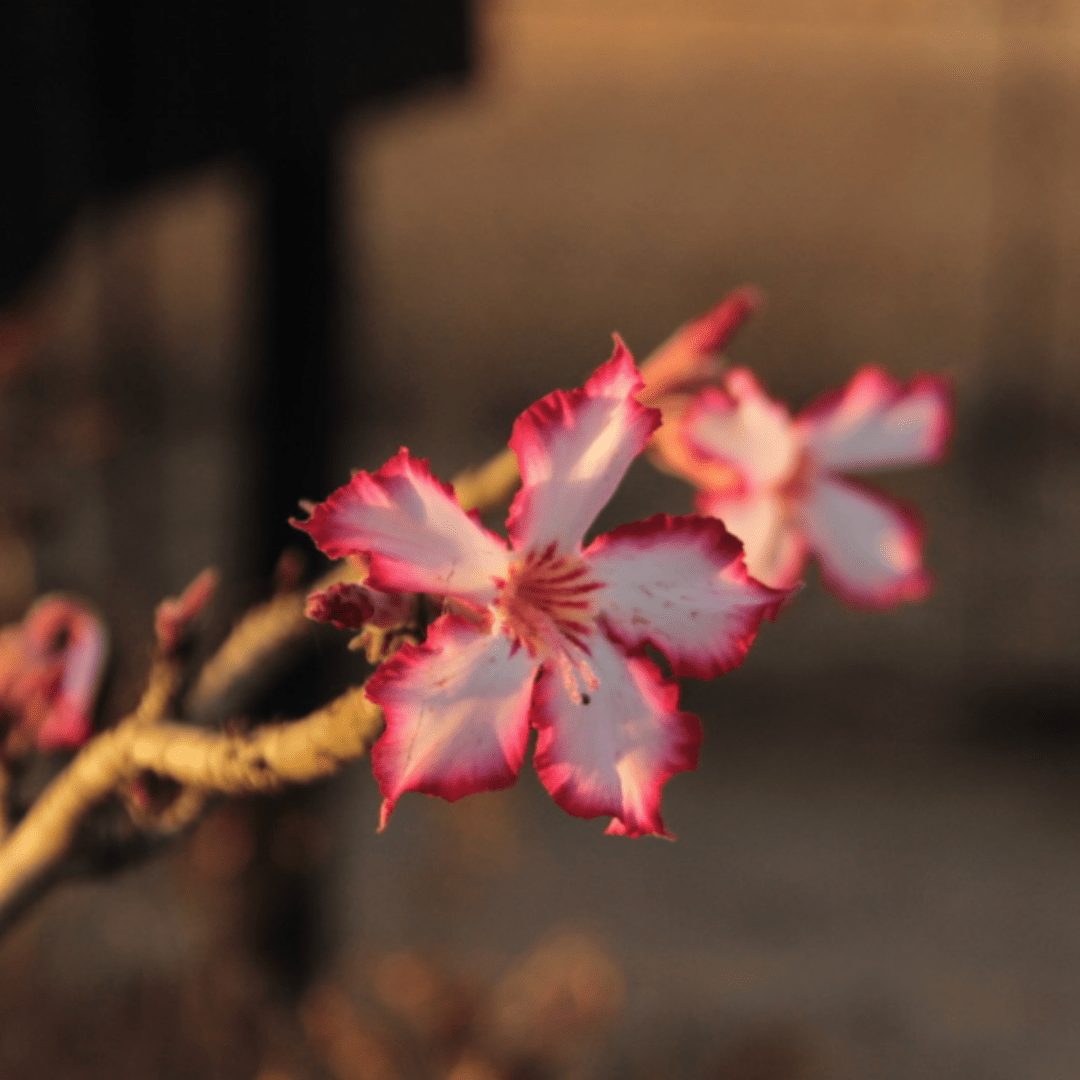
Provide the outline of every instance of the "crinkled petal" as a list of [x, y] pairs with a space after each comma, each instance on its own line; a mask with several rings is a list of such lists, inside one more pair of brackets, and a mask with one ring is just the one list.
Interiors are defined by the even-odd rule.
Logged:
[[411, 458], [404, 448], [373, 475], [361, 471], [324, 502], [313, 507], [308, 521], [292, 523], [310, 533], [317, 546], [331, 558], [369, 554], [371, 560], [368, 584], [384, 591], [421, 592], [460, 596], [484, 605], [495, 597], [495, 578], [505, 578], [510, 557], [504, 542], [459, 507], [451, 487], [431, 475], [427, 461]]
[[951, 434], [953, 409], [951, 389], [947, 379], [925, 375], [915, 377], [905, 386], [877, 367], [866, 367], [859, 371], [843, 390], [828, 394], [802, 412], [795, 423], [818, 465], [837, 470], [868, 469], [938, 461], [944, 454]]
[[700, 393], [688, 410], [685, 419], [685, 436], [692, 451], [704, 460], [718, 461], [732, 465], [742, 473], [747, 489], [774, 486], [782, 483], [795, 472], [802, 449], [785, 405], [768, 397], [750, 372], [745, 369], [733, 369], [725, 378], [722, 390], [708, 388]]
[[664, 654], [676, 675], [709, 679], [741, 664], [765, 615], [774, 615], [788, 594], [767, 587], [749, 577], [742, 556], [742, 545], [717, 519], [697, 516], [673, 517], [664, 514], [623, 526], [598, 538], [584, 553], [593, 575], [604, 584], [593, 598], [609, 631], [629, 652], [649, 642]]
[[529, 710], [537, 664], [524, 649], [516, 649], [504, 635], [485, 632], [458, 616], [443, 615], [430, 626], [424, 645], [406, 644], [376, 672], [367, 685], [366, 695], [383, 709], [387, 727], [372, 751], [373, 769], [384, 798], [380, 827], [384, 826], [398, 798], [406, 791], [418, 791], [453, 801], [471, 793], [501, 789], [513, 784], [523, 760], [529, 730]]
[[787, 500], [769, 491], [749, 494], [744, 498], [728, 498], [722, 493], [703, 491], [695, 501], [700, 512], [719, 519], [732, 534], [742, 541], [746, 566], [751, 576], [759, 581], [776, 589], [789, 589], [797, 583], [805, 563], [806, 544]]
[[656, 666], [644, 657], [627, 657], [620, 647], [600, 634], [590, 639], [592, 665], [599, 679], [599, 686], [579, 703], [573, 700], [558, 675], [545, 667], [537, 686], [531, 722], [539, 730], [534, 762], [542, 783], [563, 810], [585, 819], [608, 814], [617, 820], [609, 831], [632, 836], [651, 834], [668, 836], [660, 811], [661, 789], [671, 774], [696, 768], [701, 738], [701, 726], [695, 715], [677, 710], [678, 684], [663, 678]]
[[545, 548], [554, 541], [561, 550], [575, 550], [589, 526], [613, 494], [625, 472], [659, 424], [659, 411], [641, 406], [633, 397], [643, 385], [630, 353], [618, 338], [613, 358], [597, 370], [583, 389], [553, 392], [530, 407], [516, 421], [509, 444], [518, 457], [523, 484], [513, 502], [507, 524], [514, 547], [519, 551]]
[[802, 509], [803, 526], [807, 540], [820, 561], [823, 580], [831, 590], [852, 606], [869, 609], [883, 609], [903, 601], [920, 600], [928, 594], [933, 582], [922, 566], [923, 529], [914, 511], [856, 482], [834, 478], [820, 478], [814, 484]]
[[763, 303], [761, 296], [753, 287], [743, 287], [730, 293], [708, 312], [680, 329], [650, 355], [642, 365], [640, 371], [644, 385], [637, 398], [642, 404], [663, 407], [663, 400], [667, 395], [691, 393], [716, 380], [723, 370], [722, 362], [716, 355]]

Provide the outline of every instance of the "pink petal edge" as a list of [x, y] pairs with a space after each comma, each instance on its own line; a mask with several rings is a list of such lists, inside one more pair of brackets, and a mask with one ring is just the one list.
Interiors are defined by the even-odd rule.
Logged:
[[[844, 387], [827, 391], [801, 410], [794, 422], [809, 443], [824, 434], [824, 428], [846, 402], [861, 395], [876, 399], [876, 412], [867, 414], [864, 423], [882, 415], [907, 400], [926, 394], [936, 399], [937, 411], [930, 428], [926, 433], [926, 444], [913, 455], [905, 457], [896, 464], [935, 464], [946, 456], [955, 427], [955, 390], [951, 379], [946, 376], [923, 373], [917, 374], [904, 383], [876, 365], [867, 365], [857, 371]], [[841, 471], [863, 467], [888, 467], [892, 462], [884, 460], [865, 465], [836, 462], [829, 466]]]
[[358, 470], [348, 482], [312, 508], [307, 521], [292, 520], [294, 526], [309, 533], [319, 549], [332, 558], [368, 556], [369, 568], [368, 585], [385, 592], [430, 592], [442, 595], [458, 595], [486, 602], [495, 594], [494, 579], [504, 574], [510, 556], [504, 541], [481, 525], [478, 514], [462, 511], [451, 486], [433, 475], [427, 460], [412, 458], [405, 447], [373, 474]]
[[861, 496], [895, 518], [898, 522], [910, 547], [919, 553], [919, 565], [909, 573], [897, 579], [886, 588], [866, 589], [842, 573], [836, 562], [825, 559], [813, 536], [808, 534], [810, 549], [818, 563], [820, 576], [827, 589], [852, 609], [871, 612], [883, 611], [905, 602], [917, 602], [927, 598], [934, 586], [934, 576], [921, 564], [926, 532], [924, 519], [916, 507], [861, 480], [833, 477], [828, 482]]
[[[774, 533], [762, 542], [758, 533], [744, 530], [745, 535], [740, 535], [739, 528], [756, 501], [779, 504], [781, 497], [769, 492], [752, 493], [744, 497], [731, 496], [725, 491], [700, 490], [695, 499], [695, 507], [701, 515], [717, 519], [735, 536], [742, 541], [744, 561], [750, 577], [771, 588], [787, 592], [792, 596], [801, 589], [800, 579], [810, 551], [797, 523], [781, 520], [773, 524]], [[763, 543], [773, 545], [772, 552], [761, 552], [757, 549]], [[777, 516], [782, 518], [782, 507], [776, 506]]]
[[661, 405], [661, 399], [669, 395], [691, 393], [719, 377], [723, 364], [715, 356], [734, 336], [746, 321], [760, 309], [764, 298], [753, 286], [745, 286], [731, 292], [706, 313], [679, 329], [642, 364], [640, 370], [644, 385], [637, 398], [643, 405]]
[[741, 462], [704, 445], [693, 434], [694, 427], [709, 415], [726, 416], [737, 412], [738, 404], [722, 387], [706, 387], [693, 397], [678, 421], [678, 439], [685, 448], [685, 455], [693, 461], [693, 475], [687, 475], [688, 479], [701, 489], [708, 490], [712, 489], [707, 470], [720, 470], [720, 475], [733, 478], [721, 488], [730, 498], [742, 498], [750, 490], [751, 482]]
[[453, 801], [471, 793], [504, 789], [515, 782], [525, 754], [536, 664], [523, 649], [515, 649], [504, 635], [485, 633], [468, 621], [453, 614], [442, 616], [429, 626], [426, 642], [420, 645], [404, 644], [369, 680], [365, 694], [385, 712], [386, 728], [372, 750], [372, 768], [384, 798], [378, 829], [384, 829], [399, 797], [411, 790]]
[[587, 562], [606, 587], [596, 595], [602, 620], [610, 636], [630, 654], [649, 642], [665, 656], [676, 676], [711, 679], [742, 664], [764, 618], [774, 619], [796, 590], [771, 588], [749, 576], [743, 557], [743, 544], [715, 518], [692, 515], [676, 517], [660, 514], [648, 519], [623, 525], [596, 539], [585, 552]]
[[[48, 679], [48, 669], [58, 659], [61, 673], [58, 685], [44, 717], [34, 736], [35, 745], [43, 752], [77, 749], [91, 736], [94, 710], [108, 652], [108, 635], [102, 622], [85, 605], [70, 597], [53, 595], [41, 598], [28, 612], [23, 624], [24, 650], [24, 666], [32, 681], [35, 667]], [[66, 631], [67, 640], [58, 656], [54, 653], [53, 642], [59, 631]]]
[[681, 332], [690, 347], [699, 353], [706, 354], [718, 351], [725, 347], [743, 325], [764, 306], [764, 294], [754, 286], [742, 286], [729, 293], [715, 306], [688, 326]]
[[655, 835], [671, 839], [660, 812], [662, 787], [673, 774], [696, 769], [702, 737], [701, 723], [694, 714], [678, 710], [679, 684], [664, 678], [658, 667], [643, 655], [627, 656], [617, 643], [605, 638], [595, 642], [593, 656], [601, 682], [589, 704], [572, 703], [557, 675], [544, 668], [536, 687], [531, 718], [538, 735], [533, 764], [544, 787], [563, 810], [580, 818], [611, 816], [608, 834], [632, 836]]
[[[634, 397], [644, 385], [628, 349], [616, 334], [613, 357], [597, 369], [583, 388], [569, 391], [557, 390], [539, 400], [517, 418], [509, 443], [518, 459], [523, 484], [512, 502], [506, 526], [515, 550], [546, 546], [552, 540], [565, 549], [576, 548], [597, 515], [610, 498], [631, 463], [660, 424], [660, 411], [640, 405]], [[574, 470], [586, 461], [594, 470], [584, 477]], [[618, 425], [618, 438], [607, 436], [612, 424]], [[610, 409], [604, 412], [602, 402], [610, 402]], [[606, 436], [607, 444], [596, 448]]]

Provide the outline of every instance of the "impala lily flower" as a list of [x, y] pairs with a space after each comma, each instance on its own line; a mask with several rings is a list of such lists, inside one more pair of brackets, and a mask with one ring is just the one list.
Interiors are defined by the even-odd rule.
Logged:
[[724, 379], [722, 389], [703, 390], [684, 418], [683, 439], [701, 467], [735, 471], [739, 481], [712, 488], [699, 477], [698, 509], [719, 518], [744, 542], [748, 569], [758, 578], [780, 588], [790, 585], [800, 573], [809, 553], [817, 556], [826, 585], [852, 606], [875, 609], [925, 597], [932, 583], [922, 564], [923, 531], [915, 511], [840, 473], [938, 461], [945, 453], [952, 425], [951, 393], [944, 378], [922, 375], [903, 386], [875, 367], [860, 370], [843, 390], [828, 393], [793, 419], [784, 405], [769, 398], [749, 371], [734, 368]]
[[747, 577], [739, 544], [715, 519], [660, 516], [612, 530], [582, 550], [584, 534], [658, 424], [657, 413], [633, 400], [643, 385], [628, 350], [618, 341], [614, 356], [579, 391], [555, 391], [529, 408], [516, 422], [510, 444], [518, 457], [523, 483], [508, 516], [509, 545], [460, 508], [451, 490], [404, 450], [374, 474], [358, 473], [299, 524], [331, 558], [366, 555], [371, 559], [367, 586], [388, 592], [422, 592], [445, 597], [444, 613], [430, 625], [424, 644], [405, 644], [368, 682], [368, 696], [382, 707], [388, 727], [373, 751], [373, 767], [384, 797], [380, 828], [403, 792], [418, 791], [452, 800], [470, 793], [507, 787], [517, 779], [531, 726], [539, 730], [534, 762], [542, 783], [563, 808], [579, 817], [612, 816], [608, 832], [626, 835], [667, 834], [660, 813], [660, 789], [670, 775], [696, 766], [701, 731], [696, 717], [677, 709], [677, 689], [642, 652], [648, 643], [666, 656], [675, 674], [709, 678], [741, 663], [763, 616], [773, 614], [786, 596]]

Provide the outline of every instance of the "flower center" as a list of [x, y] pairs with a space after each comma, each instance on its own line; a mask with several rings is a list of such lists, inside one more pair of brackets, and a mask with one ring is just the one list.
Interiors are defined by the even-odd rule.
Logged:
[[551, 660], [556, 664], [571, 695], [581, 700], [581, 682], [587, 690], [595, 690], [599, 683], [586, 658], [590, 652], [586, 640], [592, 632], [595, 610], [590, 594], [603, 585], [592, 577], [588, 564], [577, 555], [557, 552], [553, 543], [539, 551], [529, 551], [511, 566], [508, 578], [502, 585], [494, 606], [501, 611], [506, 629], [516, 642], [526, 647], [531, 655], [542, 661]]

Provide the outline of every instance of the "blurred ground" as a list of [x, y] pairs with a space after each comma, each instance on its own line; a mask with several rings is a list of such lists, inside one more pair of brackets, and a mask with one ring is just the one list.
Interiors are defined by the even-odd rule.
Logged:
[[[874, 361], [899, 374], [944, 369], [957, 383], [961, 424], [954, 459], [944, 468], [881, 477], [882, 484], [924, 508], [938, 589], [927, 603], [886, 615], [852, 615], [812, 584], [778, 624], [766, 628], [743, 670], [684, 695], [707, 724], [702, 770], [671, 782], [665, 806], [678, 843], [621, 842], [560, 814], [529, 776], [514, 791], [450, 806], [407, 798], [386, 834], [375, 836], [376, 789], [361, 767], [334, 790], [326, 939], [333, 980], [361, 998], [385, 955], [427, 949], [453, 977], [495, 988], [519, 959], [561, 931], [587, 935], [623, 975], [625, 1004], [611, 1039], [558, 1066], [566, 1076], [1055, 1080], [1080, 1073], [1077, 740], [1080, 438], [1076, 428], [1080, 212], [1075, 205], [1080, 4], [786, 3], [507, 0], [486, 10], [482, 71], [471, 90], [359, 119], [340, 145], [347, 176], [342, 332], [349, 424], [338, 434], [341, 479], [406, 444], [446, 476], [498, 449], [518, 411], [554, 386], [574, 386], [606, 356], [615, 329], [640, 356], [735, 284], [758, 283], [770, 303], [732, 352], [796, 405]], [[105, 606], [137, 654], [152, 603], [210, 561], [236, 569], [235, 531], [245, 475], [243, 378], [256, 353], [252, 181], [242, 168], [226, 167], [152, 194], [117, 222], [88, 221], [56, 271], [58, 302], [35, 406], [63, 417], [73, 401], [108, 411], [116, 353], [154, 358], [159, 409], [125, 452], [109, 458], [92, 408], [76, 451], [39, 453], [37, 498], [52, 515], [34, 531], [37, 586], [83, 590]], [[158, 1015], [146, 981], [189, 970], [217, 952], [213, 896], [176, 890], [192, 873], [180, 854], [166, 866], [54, 896], [0, 958], [57, 1003], [119, 995], [109, 1023]], [[689, 491], [639, 466], [599, 524], [689, 508]], [[110, 1076], [104, 1036], [48, 1075]], [[27, 1078], [70, 1017], [17, 1060]], [[253, 1050], [206, 1075], [254, 1076]], [[258, 995], [220, 1009], [265, 1017]], [[10, 1001], [0, 1011], [0, 1056], [12, 1030]], [[175, 1076], [203, 1075], [175, 1057]]]

